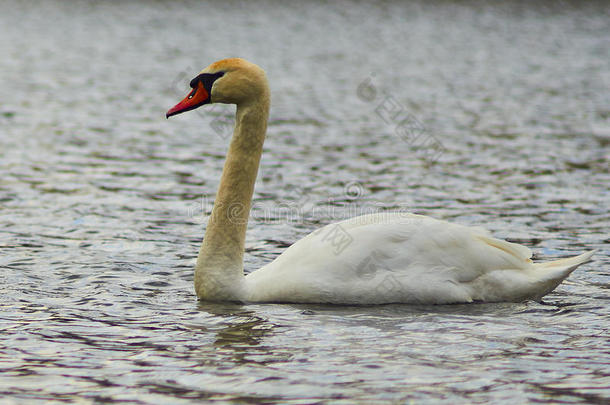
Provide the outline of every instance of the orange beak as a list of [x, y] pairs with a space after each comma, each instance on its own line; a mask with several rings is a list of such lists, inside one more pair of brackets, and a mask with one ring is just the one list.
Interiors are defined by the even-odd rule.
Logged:
[[183, 100], [167, 111], [166, 118], [175, 115], [198, 108], [200, 106], [210, 102], [210, 97], [208, 92], [201, 81], [197, 81], [197, 87], [192, 90]]

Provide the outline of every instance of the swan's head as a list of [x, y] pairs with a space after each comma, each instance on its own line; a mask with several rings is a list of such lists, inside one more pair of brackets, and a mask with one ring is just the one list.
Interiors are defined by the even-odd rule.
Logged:
[[260, 67], [241, 58], [230, 58], [218, 61], [210, 65], [203, 70], [190, 82], [190, 86], [193, 90], [179, 103], [166, 113], [167, 119], [171, 116], [195, 109], [203, 105], [213, 103], [238, 104], [246, 104], [259, 98], [268, 96], [268, 87], [265, 73]]

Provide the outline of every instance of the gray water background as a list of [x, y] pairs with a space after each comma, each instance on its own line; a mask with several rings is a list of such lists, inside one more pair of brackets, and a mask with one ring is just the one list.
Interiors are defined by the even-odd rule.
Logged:
[[[47, 403], [364, 403], [608, 403], [610, 399], [609, 279], [610, 17], [608, 2], [507, 2], [495, 5], [471, 1], [361, 2], [1, 1], [0, 10], [0, 404]], [[305, 234], [328, 223], [371, 211], [405, 210], [489, 229], [496, 236], [528, 245], [536, 258], [553, 259], [599, 248], [593, 262], [582, 266], [542, 303], [356, 307], [197, 303], [192, 287], [193, 265], [221, 173], [234, 107], [211, 106], [165, 121], [164, 113], [187, 93], [189, 79], [211, 62], [229, 56], [242, 56], [266, 68], [272, 90], [272, 111], [246, 244], [245, 265], [247, 273], [264, 265]]]

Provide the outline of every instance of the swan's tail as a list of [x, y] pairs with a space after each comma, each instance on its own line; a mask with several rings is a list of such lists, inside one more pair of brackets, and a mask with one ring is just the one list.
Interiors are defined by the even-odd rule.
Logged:
[[538, 297], [539, 299], [554, 289], [579, 266], [589, 261], [593, 255], [597, 250], [590, 251], [580, 255], [548, 262], [534, 264], [536, 274], [539, 274], [542, 282], [544, 283], [546, 287]]

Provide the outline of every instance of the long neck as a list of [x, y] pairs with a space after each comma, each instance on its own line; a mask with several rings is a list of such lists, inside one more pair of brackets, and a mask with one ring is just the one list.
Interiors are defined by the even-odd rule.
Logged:
[[195, 271], [195, 289], [200, 299], [215, 300], [238, 300], [243, 276], [243, 257], [246, 232], [252, 197], [266, 131], [269, 107], [269, 94], [264, 94], [255, 102], [237, 106], [235, 130], [228, 151], [214, 205], [200, 250]]

